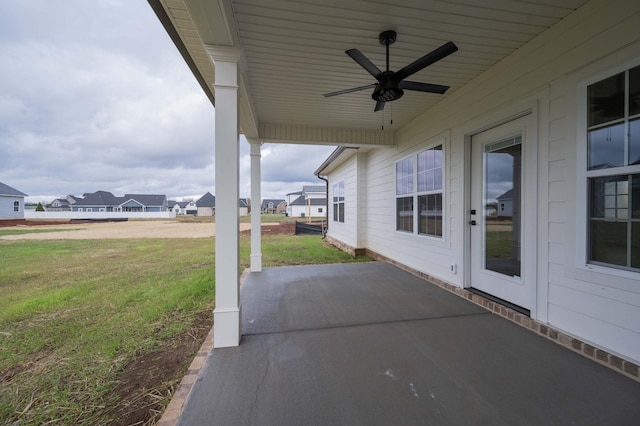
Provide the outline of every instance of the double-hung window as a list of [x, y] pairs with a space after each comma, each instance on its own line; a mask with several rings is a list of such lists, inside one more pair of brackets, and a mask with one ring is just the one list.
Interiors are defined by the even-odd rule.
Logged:
[[13, 204], [13, 211], [15, 212], [19, 212], [20, 210], [20, 202], [18, 201], [14, 201]]
[[414, 157], [408, 157], [401, 160], [396, 163], [396, 229], [399, 231], [413, 232], [414, 216], [414, 176], [413, 169]]
[[333, 221], [336, 222], [344, 223], [345, 209], [344, 181], [341, 181], [333, 185]]
[[[416, 229], [418, 234], [441, 238], [443, 234], [443, 168], [444, 164], [443, 145], [438, 145], [396, 162], [396, 230], [414, 233]], [[413, 206], [417, 206], [417, 210]]]
[[587, 162], [588, 198], [588, 261], [592, 264], [636, 271], [640, 271], [640, 65], [587, 86]]

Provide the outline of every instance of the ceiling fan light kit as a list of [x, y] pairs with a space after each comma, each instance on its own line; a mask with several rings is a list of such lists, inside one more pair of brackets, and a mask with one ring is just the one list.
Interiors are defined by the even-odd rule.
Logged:
[[386, 102], [390, 102], [398, 99], [403, 96], [405, 90], [443, 94], [450, 86], [404, 81], [408, 77], [458, 50], [457, 46], [450, 41], [420, 58], [396, 72], [389, 70], [389, 46], [396, 41], [397, 33], [391, 29], [379, 34], [379, 43], [386, 46], [386, 70], [382, 71], [357, 49], [350, 49], [344, 52], [376, 79], [378, 83], [324, 94], [325, 98], [374, 88], [371, 98], [377, 102], [374, 111], [383, 110]]

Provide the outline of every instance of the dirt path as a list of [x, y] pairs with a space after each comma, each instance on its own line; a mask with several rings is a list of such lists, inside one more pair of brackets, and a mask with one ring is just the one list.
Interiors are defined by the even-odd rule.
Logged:
[[[12, 229], [27, 229], [31, 230], [42, 229], [44, 232], [0, 236], [0, 240], [49, 240], [72, 239], [114, 239], [137, 238], [205, 238], [215, 236], [215, 223], [184, 223], [168, 220], [166, 221], [136, 221], [118, 222], [65, 224], [25, 226], [12, 227]], [[250, 223], [240, 223], [240, 231], [246, 231], [250, 229]], [[261, 224], [268, 227], [279, 226], [278, 224]]]

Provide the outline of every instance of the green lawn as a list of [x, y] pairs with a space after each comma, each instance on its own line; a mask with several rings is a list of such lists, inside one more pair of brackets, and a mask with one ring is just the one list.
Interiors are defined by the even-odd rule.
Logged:
[[[214, 239], [141, 239], [131, 240], [32, 241], [0, 241], [0, 424], [41, 424], [105, 424], [110, 422], [107, 408], [118, 402], [109, 399], [124, 367], [131, 361], [166, 345], [173, 337], [187, 329], [198, 315], [212, 310], [214, 303]], [[263, 236], [263, 266], [362, 261], [336, 249], [325, 247], [318, 236]], [[241, 237], [241, 268], [249, 267], [249, 237]]]

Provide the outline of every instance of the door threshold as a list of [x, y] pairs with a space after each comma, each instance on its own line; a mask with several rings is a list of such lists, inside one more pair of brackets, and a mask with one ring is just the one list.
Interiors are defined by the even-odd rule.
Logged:
[[483, 297], [494, 302], [504, 306], [526, 316], [530, 317], [531, 315], [530, 310], [514, 304], [478, 289], [471, 287], [466, 289], [473, 293]]

